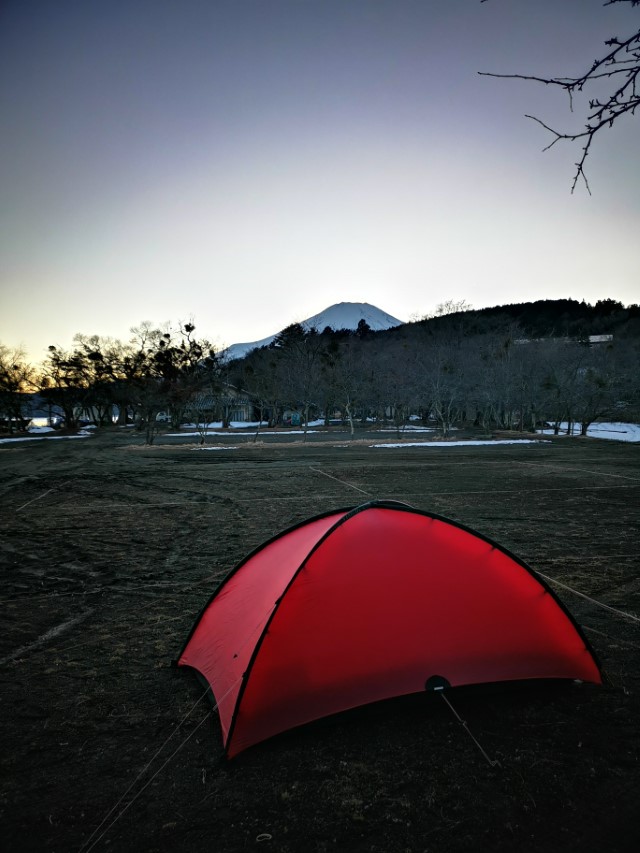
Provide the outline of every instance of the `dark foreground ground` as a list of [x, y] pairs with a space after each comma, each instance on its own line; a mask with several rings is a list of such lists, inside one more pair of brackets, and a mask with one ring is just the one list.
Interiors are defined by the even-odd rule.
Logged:
[[343, 434], [310, 437], [309, 443], [274, 437], [252, 446], [241, 437], [219, 440], [237, 450], [199, 451], [171, 438], [145, 449], [132, 434], [112, 433], [89, 438], [0, 445], [0, 559], [3, 629], [1, 634], [0, 837], [6, 851], [328, 851], [628, 851], [640, 849], [640, 625], [559, 588], [558, 593], [585, 630], [607, 673], [608, 686], [531, 687], [517, 692], [451, 692], [451, 701], [495, 765], [490, 765], [439, 696], [419, 695], [360, 709], [287, 733], [224, 762], [218, 723], [192, 673], [171, 667], [198, 612], [226, 572], [250, 550], [283, 528], [322, 511], [379, 498], [399, 499], [460, 521], [497, 540], [541, 572], [626, 613], [640, 614], [639, 545], [640, 446], [567, 438], [539, 445], [437, 449], [374, 449]]

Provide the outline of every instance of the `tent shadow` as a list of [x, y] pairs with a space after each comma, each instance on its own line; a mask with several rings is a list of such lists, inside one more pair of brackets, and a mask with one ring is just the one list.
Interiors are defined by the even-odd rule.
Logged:
[[584, 715], [584, 707], [577, 699], [587, 699], [596, 691], [602, 691], [602, 686], [560, 679], [538, 679], [462, 686], [441, 691], [427, 691], [383, 700], [333, 714], [280, 733], [251, 747], [230, 761], [222, 760], [228, 767], [240, 769], [254, 764], [287, 762], [302, 753], [314, 752], [328, 758], [345, 758], [349, 760], [374, 760], [381, 745], [387, 750], [397, 750], [400, 763], [403, 750], [413, 752], [419, 747], [433, 760], [438, 755], [445, 761], [448, 750], [461, 748], [473, 750], [456, 713], [468, 724], [477, 737], [488, 737], [492, 747], [504, 755], [516, 749], [523, 732], [530, 734], [532, 728], [564, 725], [574, 716]]

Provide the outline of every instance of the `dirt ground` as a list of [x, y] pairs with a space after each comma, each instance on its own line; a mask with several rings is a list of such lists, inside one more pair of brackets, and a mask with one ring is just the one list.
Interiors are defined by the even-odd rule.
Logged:
[[[157, 447], [145, 448], [137, 435], [117, 430], [82, 439], [0, 444], [0, 548], [3, 618], [0, 646], [2, 690], [0, 836], [7, 851], [279, 851], [567, 851], [640, 850], [640, 622], [639, 536], [640, 446], [587, 439], [560, 439], [541, 444], [479, 447], [372, 449], [382, 435], [317, 434], [304, 445], [298, 437], [272, 436], [255, 445], [245, 437], [211, 438], [223, 450], [199, 450], [185, 439], [159, 438]], [[629, 620], [558, 587], [557, 592], [585, 630], [607, 675], [607, 686], [533, 684], [521, 690], [450, 691], [450, 700], [490, 759], [489, 763], [440, 696], [425, 694], [393, 700], [333, 717], [271, 739], [228, 762], [223, 757], [218, 721], [192, 672], [171, 667], [198, 613], [224, 575], [253, 548], [282, 529], [325, 510], [359, 504], [373, 498], [398, 499], [457, 520], [498, 541], [544, 574], [637, 618]]]

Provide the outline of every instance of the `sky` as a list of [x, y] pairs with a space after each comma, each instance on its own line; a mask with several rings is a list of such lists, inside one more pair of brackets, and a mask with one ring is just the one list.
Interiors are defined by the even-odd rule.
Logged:
[[586, 166], [592, 192], [570, 190], [579, 148], [561, 143], [542, 153], [550, 135], [524, 115], [533, 114], [564, 131], [582, 127], [580, 101], [570, 114], [566, 94], [535, 83], [478, 76], [478, 71], [568, 76], [583, 72], [603, 51], [604, 39], [636, 30], [640, 11], [625, 3], [603, 8], [601, 0], [264, 0], [3, 0], [0, 7], [0, 344], [24, 347], [31, 361], [41, 361], [49, 344], [69, 348], [76, 332], [128, 339], [131, 326], [194, 321], [198, 335], [222, 346], [265, 337], [341, 301], [368, 302], [404, 321], [430, 313], [441, 302], [464, 300], [475, 307], [554, 298], [640, 300], [640, 171], [637, 167], [639, 118], [627, 117], [597, 138]]

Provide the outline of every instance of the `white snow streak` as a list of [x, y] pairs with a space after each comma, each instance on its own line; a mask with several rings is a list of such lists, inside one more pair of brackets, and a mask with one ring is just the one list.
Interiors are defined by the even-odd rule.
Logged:
[[541, 443], [551, 443], [547, 441], [538, 439], [515, 439], [513, 440], [494, 440], [478, 441], [474, 440], [415, 442], [391, 443], [369, 445], [373, 448], [405, 448], [424, 447], [433, 448], [454, 447], [477, 446], [500, 445], [528, 444]]

